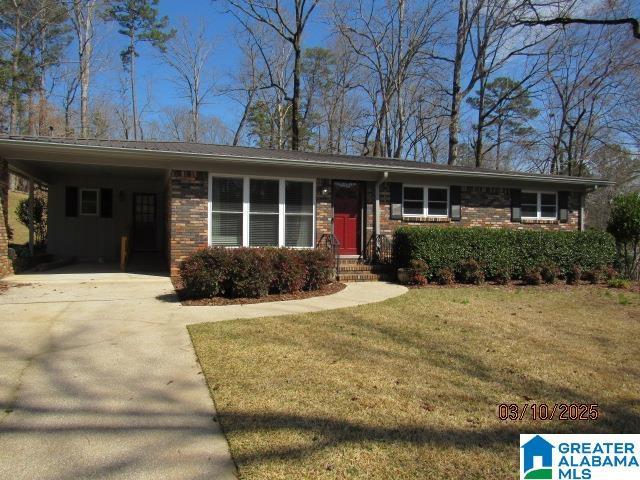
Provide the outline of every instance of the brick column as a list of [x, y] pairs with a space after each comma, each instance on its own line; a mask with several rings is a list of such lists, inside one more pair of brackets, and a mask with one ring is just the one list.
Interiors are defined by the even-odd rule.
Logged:
[[208, 245], [208, 172], [173, 170], [171, 174], [169, 189], [169, 202], [170, 208], [169, 215], [170, 231], [169, 245], [170, 273], [172, 277], [177, 277], [179, 273], [179, 263], [190, 254]]
[[12, 264], [8, 257], [8, 246], [9, 238], [8, 234], [9, 230], [8, 219], [8, 195], [9, 183], [8, 162], [5, 160], [0, 158], [0, 278], [6, 275], [13, 273]]

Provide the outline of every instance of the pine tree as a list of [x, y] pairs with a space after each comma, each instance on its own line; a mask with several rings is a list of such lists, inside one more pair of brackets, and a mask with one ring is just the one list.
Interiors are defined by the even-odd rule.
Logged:
[[174, 29], [167, 30], [168, 16], [158, 17], [157, 6], [160, 0], [113, 0], [106, 13], [107, 18], [118, 23], [120, 27], [118, 33], [127, 37], [130, 44], [120, 54], [123, 65], [130, 75], [130, 81], [134, 139], [138, 139], [138, 123], [136, 99], [136, 84], [135, 59], [139, 56], [138, 43], [147, 42], [162, 52], [166, 52], [166, 42], [176, 34]]

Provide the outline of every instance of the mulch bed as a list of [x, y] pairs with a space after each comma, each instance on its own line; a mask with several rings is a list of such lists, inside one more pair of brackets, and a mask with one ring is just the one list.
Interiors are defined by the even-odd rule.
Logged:
[[311, 291], [307, 291], [285, 294], [271, 294], [263, 297], [255, 298], [231, 298], [217, 297], [201, 299], [184, 299], [179, 288], [175, 289], [183, 306], [215, 306], [251, 304], [303, 299], [329, 295], [336, 293], [344, 289], [346, 285], [338, 282], [334, 282], [318, 290]]

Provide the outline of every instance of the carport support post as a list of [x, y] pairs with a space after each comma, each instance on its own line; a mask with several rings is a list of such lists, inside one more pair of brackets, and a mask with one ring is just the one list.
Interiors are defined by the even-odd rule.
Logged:
[[33, 178], [29, 177], [28, 181], [29, 201], [29, 251], [33, 257], [34, 251], [34, 185]]

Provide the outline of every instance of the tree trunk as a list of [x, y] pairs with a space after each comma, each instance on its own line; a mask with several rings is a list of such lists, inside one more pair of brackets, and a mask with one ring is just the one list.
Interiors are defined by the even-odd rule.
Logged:
[[496, 146], [496, 170], [500, 170], [501, 152], [501, 148], [502, 138], [501, 134], [502, 130], [502, 124], [503, 123], [499, 122], [497, 127]]
[[301, 50], [299, 33], [296, 33], [293, 44], [294, 46], [294, 59], [293, 92], [292, 104], [291, 125], [292, 132], [291, 145], [291, 149], [295, 151], [299, 149], [300, 145], [299, 118], [300, 79], [301, 73]]
[[480, 79], [480, 86], [478, 94], [478, 110], [476, 135], [475, 154], [475, 163], [476, 167], [481, 167], [483, 162], [483, 145], [484, 123], [484, 109], [486, 86], [486, 79]]
[[17, 84], [18, 80], [19, 62], [19, 54], [21, 47], [22, 25], [19, 8], [14, 1], [15, 15], [15, 36], [12, 55], [11, 82], [10, 90], [9, 94], [10, 98], [10, 116], [9, 133], [13, 135], [18, 134], [18, 119], [20, 104], [20, 97]]
[[452, 94], [450, 118], [449, 131], [449, 141], [448, 164], [453, 165], [457, 162], [458, 152], [458, 143], [459, 123], [461, 95], [461, 76], [462, 64], [466, 42], [466, 0], [460, 0], [459, 5], [459, 11], [456, 38], [456, 44], [452, 82]]
[[133, 124], [133, 137], [136, 141], [138, 137], [138, 126], [137, 109], [136, 100], [135, 77], [135, 50], [134, 39], [132, 35], [130, 38], [130, 73], [131, 95], [132, 102]]
[[254, 93], [250, 92], [248, 95], [247, 101], [244, 108], [243, 113], [237, 128], [235, 132], [232, 145], [236, 146], [239, 142], [242, 131], [246, 123], [253, 100]]

